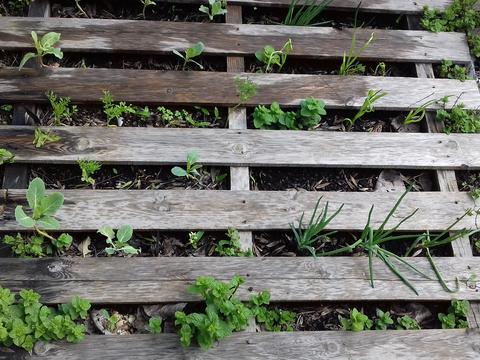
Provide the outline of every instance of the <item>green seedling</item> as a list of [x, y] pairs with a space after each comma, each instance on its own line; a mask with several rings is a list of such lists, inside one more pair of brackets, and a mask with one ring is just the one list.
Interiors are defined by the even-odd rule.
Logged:
[[107, 125], [110, 126], [112, 120], [116, 120], [117, 125], [121, 126], [123, 124], [124, 116], [131, 114], [137, 114], [137, 110], [134, 106], [125, 104], [127, 102], [119, 102], [117, 105], [114, 101], [112, 94], [108, 91], [103, 91], [102, 104], [103, 102], [103, 110], [107, 118]]
[[300, 111], [298, 112], [296, 117], [297, 121], [297, 127], [300, 129], [308, 129], [312, 128], [316, 126], [320, 123], [322, 116], [326, 115], [325, 104], [322, 100], [316, 99], [311, 97], [302, 101], [300, 105]]
[[160, 334], [162, 330], [162, 326], [161, 328], [162, 323], [162, 319], [160, 318], [150, 318], [149, 320], [148, 329], [150, 333], [155, 334]]
[[297, 315], [295, 312], [278, 309], [269, 309], [265, 307], [260, 307], [257, 315], [256, 316], [256, 321], [264, 327], [266, 331], [274, 332], [287, 331], [289, 332], [294, 331]]
[[185, 54], [181, 54], [178, 50], [173, 50], [173, 53], [179, 57], [184, 60], [182, 68], [183, 72], [185, 70], [188, 63], [192, 63], [196, 64], [202, 71], [204, 69], [202, 65], [193, 59], [199, 56], [203, 53], [205, 47], [203, 43], [203, 42], [200, 41], [191, 47], [190, 47], [185, 50]]
[[366, 316], [363, 312], [359, 311], [354, 307], [353, 310], [351, 310], [348, 318], [339, 317], [340, 322], [343, 330], [348, 331], [352, 331], [357, 332], [365, 330], [371, 329], [373, 325], [373, 321]]
[[172, 168], [171, 171], [172, 174], [178, 177], [184, 177], [191, 180], [197, 180], [200, 176], [199, 170], [202, 168], [202, 165], [198, 163], [198, 154], [195, 152], [190, 152], [187, 154], [186, 169], [177, 166]]
[[128, 244], [133, 235], [133, 228], [129, 225], [123, 225], [117, 230], [116, 235], [112, 228], [108, 226], [104, 226], [99, 229], [98, 232], [106, 237], [106, 243], [111, 246], [105, 248], [105, 252], [109, 255], [113, 255], [118, 254], [126, 256], [137, 255], [139, 254], [141, 250], [133, 247]]
[[437, 111], [437, 117], [436, 117], [438, 121], [443, 121], [444, 125], [444, 132], [448, 134], [453, 133], [480, 133], [480, 111], [476, 110], [466, 110], [463, 104], [458, 104], [453, 107], [449, 110], [441, 109]]
[[353, 118], [345, 118], [344, 122], [345, 121], [348, 125], [347, 129], [350, 131], [357, 121], [361, 119], [365, 114], [373, 112], [375, 110], [373, 104], [383, 97], [388, 94], [380, 90], [369, 90], [367, 95], [363, 103], [358, 111]]
[[256, 84], [252, 81], [248, 79], [242, 80], [241, 78], [237, 77], [235, 79], [235, 86], [239, 95], [239, 103], [234, 107], [236, 108], [247, 103], [249, 100], [257, 95], [257, 90], [258, 88]]
[[212, 22], [215, 16], [225, 15], [227, 12], [226, 5], [227, 7], [227, 1], [225, 0], [208, 0], [209, 6], [201, 5], [199, 9], [200, 12], [205, 13], [209, 18]]
[[317, 216], [317, 212], [322, 198], [321, 196], [317, 202], [309, 222], [305, 227], [303, 221], [305, 213], [302, 213], [297, 225], [291, 223], [290, 227], [293, 233], [297, 248], [302, 253], [310, 253], [311, 256], [316, 256], [316, 245], [326, 240], [332, 235], [336, 233], [336, 231], [327, 233], [323, 233], [328, 224], [340, 213], [344, 205], [342, 204], [332, 215], [328, 216], [328, 208], [329, 204], [328, 201], [322, 211]]
[[316, 23], [314, 21], [330, 4], [334, 0], [322, 0], [319, 4], [317, 0], [305, 0], [300, 8], [298, 0], [292, 0], [289, 6], [288, 12], [283, 22], [284, 25], [297, 26], [315, 26], [320, 25], [326, 22]]
[[0, 165], [2, 165], [8, 163], [12, 163], [14, 160], [14, 154], [8, 150], [4, 148], [0, 148]]
[[23, 57], [21, 61], [19, 66], [19, 70], [21, 70], [29, 60], [36, 58], [41, 66], [45, 66], [43, 62], [43, 56], [51, 54], [59, 59], [63, 59], [63, 53], [60, 48], [54, 46], [60, 41], [61, 34], [54, 32], [50, 32], [42, 36], [43, 37], [39, 40], [36, 32], [32, 30], [31, 34], [34, 44], [37, 53], [30, 52], [26, 53]]
[[81, 180], [82, 181], [87, 184], [94, 186], [95, 184], [95, 180], [92, 176], [101, 169], [101, 165], [99, 162], [91, 160], [78, 160], [77, 162], [80, 168], [82, 173]]
[[376, 67], [373, 72], [373, 75], [376, 76], [380, 76], [384, 77], [387, 76], [388, 72], [386, 64], [384, 62], [380, 62]]
[[240, 239], [240, 233], [235, 229], [229, 227], [227, 234], [229, 240], [220, 240], [215, 248], [215, 254], [219, 256], [254, 256], [250, 249], [246, 251], [242, 250]]
[[385, 312], [379, 309], [376, 309], [376, 313], [377, 317], [375, 320], [375, 329], [378, 330], [387, 330], [389, 326], [393, 325], [394, 323], [393, 319], [391, 317], [389, 312]]
[[438, 314], [438, 318], [442, 324], [443, 329], [468, 328], [467, 318], [470, 308], [470, 303], [466, 300], [460, 301], [462, 300], [453, 299], [450, 306], [449, 306], [447, 314], [441, 313]]
[[420, 330], [421, 328], [417, 321], [406, 314], [405, 316], [398, 318], [397, 319], [397, 330]]
[[264, 65], [263, 71], [267, 73], [272, 72], [275, 66], [277, 67], [277, 71], [280, 72], [282, 69], [286, 61], [289, 54], [293, 49], [293, 45], [291, 39], [290, 38], [283, 46], [280, 50], [276, 50], [270, 45], [265, 46], [262, 50], [260, 50], [255, 53], [255, 57]]
[[117, 323], [118, 323], [120, 319], [118, 315], [114, 314], [110, 315], [110, 314], [106, 309], [102, 309], [101, 308], [100, 313], [105, 320], [106, 322], [106, 327], [109, 332], [114, 333], [116, 333], [115, 332], [117, 328]]
[[144, 19], [146, 19], [146, 11], [147, 7], [154, 6], [156, 5], [156, 2], [151, 0], [140, 0], [143, 6], [142, 13]]
[[44, 131], [43, 132], [40, 128], [36, 128], [35, 130], [33, 144], [37, 148], [41, 148], [47, 144], [57, 142], [61, 140], [61, 137], [57, 135], [52, 133], [50, 130]]
[[53, 110], [54, 120], [55, 126], [60, 126], [62, 119], [69, 119], [78, 112], [77, 106], [70, 106], [71, 100], [69, 97], [62, 98], [57, 96], [53, 91], [49, 91], [46, 95], [49, 100]]
[[469, 80], [472, 78], [468, 76], [467, 72], [467, 68], [458, 65], [454, 65], [452, 61], [450, 60], [442, 60], [441, 66], [440, 69], [440, 77], [444, 78], [460, 80], [461, 81]]
[[195, 232], [190, 232], [189, 235], [189, 242], [192, 248], [196, 250], [198, 247], [204, 235], [204, 232], [202, 231], [199, 231]]
[[8, 113], [12, 113], [13, 111], [13, 105], [7, 104], [3, 105], [0, 105], [0, 111], [2, 111]]
[[405, 126], [406, 125], [421, 122], [425, 117], [426, 116], [427, 108], [435, 104], [441, 104], [445, 105], [448, 102], [449, 96], [446, 96], [440, 99], [433, 99], [429, 101], [426, 102], [419, 107], [410, 111], [407, 115], [404, 121]]

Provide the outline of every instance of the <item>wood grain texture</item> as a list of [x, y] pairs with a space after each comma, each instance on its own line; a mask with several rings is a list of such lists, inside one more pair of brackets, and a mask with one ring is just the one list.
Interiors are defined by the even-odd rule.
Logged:
[[438, 98], [448, 95], [458, 96], [460, 101], [469, 109], [476, 109], [480, 101], [480, 96], [476, 82], [472, 80], [463, 82], [447, 79], [423, 79], [387, 77], [310, 75], [270, 74], [205, 72], [157, 71], [110, 69], [85, 69], [45, 68], [41, 70], [26, 69], [19, 71], [15, 68], [2, 68], [0, 72], [0, 102], [47, 102], [45, 92], [50, 89], [62, 97], [69, 96], [75, 102], [88, 102], [99, 103], [103, 90], [109, 89], [117, 101], [123, 100], [131, 103], [172, 104], [197, 104], [223, 106], [235, 106], [238, 102], [238, 96], [234, 81], [235, 77], [248, 78], [258, 86], [258, 94], [248, 101], [246, 105], [269, 104], [276, 101], [283, 105], [295, 106], [310, 96], [323, 99], [329, 108], [357, 108], [362, 105], [369, 89], [381, 89], [388, 94], [375, 103], [376, 110], [404, 110], [416, 108], [425, 101], [425, 97], [431, 94], [432, 98]]
[[[241, 126], [236, 123], [237, 115], [245, 122], [245, 109], [239, 109], [229, 116], [231, 129], [202, 129], [67, 127], [48, 128], [61, 137], [61, 141], [36, 149], [32, 143], [34, 136], [34, 127], [0, 126], [0, 147], [13, 151], [17, 163], [39, 164], [48, 163], [75, 163], [79, 159], [89, 159], [108, 164], [170, 165], [184, 163], [188, 152], [197, 151], [201, 164], [228, 166], [296, 166], [421, 169], [480, 169], [480, 137], [470, 134], [374, 133], [353, 133], [310, 131], [233, 130]], [[246, 185], [235, 186], [234, 190], [247, 190]], [[454, 177], [450, 183], [456, 185]], [[232, 177], [233, 182], [238, 177]]]
[[[241, 25], [241, 11], [236, 24], [206, 23], [95, 19], [39, 18], [24, 18], [4, 17], [0, 18], [0, 49], [22, 51], [32, 48], [30, 32], [34, 30], [40, 33], [54, 31], [62, 34], [60, 45], [64, 52], [172, 54], [172, 50], [183, 50], [201, 40], [205, 45], [204, 55], [225, 55], [252, 56], [267, 44], [280, 49], [289, 38], [293, 41], [293, 49], [289, 55], [294, 57], [339, 60], [350, 48], [354, 29], [337, 29], [329, 27], [305, 27], [258, 25]], [[379, 60], [393, 62], [440, 62], [444, 59], [465, 63], [472, 62], [465, 34], [459, 33], [434, 33], [425, 31], [368, 29], [358, 29], [357, 34], [357, 43], [361, 46], [374, 33], [375, 39], [359, 57], [364, 60]], [[226, 20], [230, 20], [235, 15], [232, 7]]]
[[[64, 190], [65, 203], [57, 216], [63, 230], [74, 231], [95, 231], [103, 225], [107, 225], [117, 228], [125, 223], [125, 219], [137, 230], [223, 230], [230, 226], [240, 230], [289, 229], [292, 222], [297, 221], [304, 210], [306, 218], [310, 217], [318, 199], [323, 196], [323, 203], [329, 202], [331, 211], [344, 204], [343, 211], [329, 224], [328, 229], [349, 230], [362, 230], [366, 222], [369, 209], [374, 203], [375, 209], [372, 219], [372, 226], [378, 227], [399, 197], [398, 193], [357, 193], [285, 191], [281, 192], [259, 191], [193, 191], [167, 190], [163, 191], [137, 190]], [[392, 226], [419, 207], [415, 217], [404, 223], [399, 229], [412, 231], [427, 230], [444, 230], [467, 209], [474, 208], [474, 201], [468, 193], [454, 193], [425, 192], [408, 194], [388, 226]], [[0, 227], [3, 231], [24, 230], [14, 220], [14, 210], [17, 205], [26, 203], [25, 190], [8, 190], [7, 202], [0, 213]], [[467, 216], [451, 230], [474, 228], [476, 218]]]
[[[9, 271], [0, 273], [0, 286], [16, 289], [25, 287], [34, 289], [42, 295], [42, 301], [51, 304], [69, 301], [75, 294], [87, 298], [93, 303], [141, 303], [198, 301], [198, 297], [188, 293], [187, 288], [200, 276], [212, 276], [220, 280], [227, 281], [235, 275], [245, 276], [246, 282], [237, 293], [243, 299], [247, 299], [254, 293], [264, 290], [270, 291], [273, 302], [307, 301], [358, 301], [389, 300], [438, 301], [451, 299], [453, 294], [443, 291], [438, 281], [424, 278], [403, 266], [398, 265], [418, 290], [419, 296], [408, 288], [380, 261], [374, 261], [375, 288], [371, 287], [368, 275], [368, 261], [367, 257], [313, 258], [223, 258], [207, 257], [163, 258], [96, 258], [0, 259], [0, 265]], [[480, 271], [480, 258], [459, 259], [451, 258], [436, 258], [437, 266], [450, 286], [454, 286], [457, 277], [460, 281], [456, 298], [475, 300], [480, 300], [480, 282], [466, 281], [472, 274]], [[426, 258], [411, 258], [411, 263], [431, 277], [436, 278]]]

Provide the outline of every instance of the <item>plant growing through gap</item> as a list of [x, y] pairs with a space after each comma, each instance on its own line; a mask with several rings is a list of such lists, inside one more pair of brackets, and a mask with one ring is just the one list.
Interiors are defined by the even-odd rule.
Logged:
[[115, 232], [110, 226], [104, 226], [99, 229], [98, 232], [106, 237], [106, 243], [111, 246], [105, 247], [105, 251], [108, 255], [112, 255], [119, 254], [125, 256], [138, 255], [141, 250], [137, 248], [135, 248], [128, 244], [131, 239], [133, 235], [133, 228], [129, 225], [123, 225]]
[[389, 326], [393, 325], [394, 323], [393, 319], [392, 319], [389, 311], [385, 312], [380, 309], [377, 308], [376, 310], [375, 329], [378, 330], [387, 330]]
[[235, 77], [235, 83], [236, 89], [239, 95], [239, 103], [233, 108], [237, 108], [242, 105], [248, 102], [249, 100], [257, 95], [257, 90], [258, 88], [256, 84], [252, 81], [248, 79], [249, 78], [243, 80], [239, 77]]
[[454, 106], [449, 110], [441, 109], [437, 110], [437, 117], [436, 117], [438, 121], [443, 121], [444, 125], [444, 132], [448, 134], [453, 133], [480, 133], [480, 111], [476, 110], [467, 110], [463, 104], [459, 104]]
[[143, 6], [142, 13], [144, 19], [146, 19], [146, 11], [147, 7], [154, 6], [156, 5], [156, 2], [152, 0], [140, 0]]
[[82, 181], [87, 184], [94, 186], [95, 184], [95, 180], [92, 176], [101, 169], [101, 165], [102, 164], [97, 161], [91, 160], [83, 160], [81, 159], [77, 161], [82, 173], [81, 180]]
[[57, 309], [43, 305], [40, 301], [41, 298], [39, 294], [29, 289], [24, 289], [19, 292], [19, 298], [8, 289], [0, 286], [0, 346], [11, 347], [15, 346], [23, 349], [27, 351], [31, 354], [36, 343], [40, 341], [47, 343], [59, 340], [75, 343], [83, 340], [86, 330], [85, 325], [75, 322], [78, 320], [86, 320], [90, 304], [87, 300], [75, 296], [69, 304], [61, 304]]
[[148, 328], [149, 332], [153, 334], [160, 334], [162, 330], [161, 324], [162, 326], [162, 320], [161, 318], [153, 317], [149, 319]]
[[61, 140], [61, 137], [51, 132], [51, 130], [42, 131], [40, 128], [36, 128], [34, 133], [34, 137], [33, 144], [37, 148], [41, 148], [47, 144], [57, 142]]
[[440, 69], [440, 77], [444, 78], [460, 80], [461, 81], [470, 80], [471, 78], [467, 73], [467, 68], [463, 66], [460, 66], [455, 64], [450, 60], [442, 60], [442, 61]]
[[226, 5], [227, 7], [227, 0], [208, 0], [208, 4], [209, 6], [202, 5], [199, 7], [199, 11], [206, 14], [209, 18], [212, 22], [215, 16], [225, 15], [227, 12]]
[[397, 318], [397, 330], [420, 330], [421, 328], [417, 321], [411, 317], [407, 315], [405, 315], [402, 317]]
[[204, 232], [202, 231], [199, 231], [195, 232], [190, 232], [189, 235], [189, 242], [192, 248], [196, 250], [198, 247], [204, 235]]
[[82, 0], [74, 0], [77, 8], [82, 15], [88, 18], [89, 17], [80, 4], [80, 1]]
[[8, 113], [12, 113], [13, 111], [13, 105], [7, 104], [3, 104], [5, 105], [0, 105], [0, 111], [2, 111]]
[[453, 299], [450, 306], [449, 306], [447, 314], [441, 313], [438, 314], [438, 318], [442, 324], [442, 328], [445, 329], [464, 328], [468, 328], [467, 318], [470, 308], [469, 302], [466, 300], [461, 300]]
[[200, 176], [199, 170], [202, 168], [202, 165], [198, 163], [198, 154], [193, 151], [187, 154], [186, 164], [186, 168], [179, 167], [177, 166], [172, 168], [171, 171], [172, 174], [178, 177], [185, 177], [186, 179], [195, 180], [199, 178]]
[[292, 0], [289, 6], [287, 14], [283, 22], [284, 25], [297, 26], [313, 26], [320, 25], [324, 23], [315, 23], [314, 21], [330, 4], [334, 0], [322, 0], [319, 4], [317, 0], [306, 0], [300, 8], [298, 4], [300, 2], [297, 0]]
[[59, 59], [63, 59], [63, 53], [60, 48], [54, 46], [60, 41], [61, 33], [51, 32], [47, 33], [41, 37], [40, 41], [36, 32], [32, 30], [31, 35], [33, 40], [36, 51], [36, 53], [32, 52], [29, 52], [24, 55], [21, 61], [19, 66], [19, 70], [21, 70], [29, 60], [36, 58], [40, 66], [45, 66], [43, 62], [43, 56], [51, 54]]
[[185, 70], [188, 63], [192, 63], [196, 64], [202, 71], [204, 69], [202, 65], [193, 59], [199, 56], [203, 53], [205, 47], [202, 41], [197, 42], [197, 43], [190, 47], [185, 50], [185, 54], [181, 54], [178, 50], [173, 50], [173, 53], [185, 61], [183, 63], [182, 70]]
[[101, 309], [99, 312], [101, 316], [105, 319], [105, 325], [107, 329], [110, 333], [115, 333], [115, 332], [117, 328], [117, 324], [120, 320], [119, 316], [115, 313], [111, 314], [105, 309]]
[[415, 109], [410, 110], [406, 117], [405, 116], [404, 124], [406, 125], [420, 122], [425, 118], [427, 110], [428, 107], [435, 104], [443, 104], [443, 106], [447, 103], [450, 96], [445, 96], [445, 97], [438, 99], [433, 99], [426, 102], [419, 107]]
[[55, 126], [60, 126], [62, 119], [70, 119], [73, 115], [77, 113], [77, 106], [70, 106], [71, 100], [69, 97], [62, 98], [57, 96], [53, 91], [49, 91], [46, 95], [49, 101], [53, 111], [54, 118], [54, 122]]
[[337, 231], [333, 231], [328, 233], [323, 233], [328, 224], [340, 213], [344, 205], [343, 203], [332, 215], [328, 216], [328, 209], [329, 203], [327, 202], [321, 212], [317, 215], [318, 210], [322, 197], [320, 197], [317, 202], [309, 222], [305, 227], [303, 221], [305, 213], [302, 213], [297, 225], [291, 223], [290, 227], [293, 233], [297, 248], [302, 253], [310, 253], [311, 256], [316, 256], [316, 246], [319, 242], [323, 242]]
[[280, 50], [276, 50], [270, 45], [265, 46], [262, 50], [255, 52], [255, 56], [264, 66], [263, 71], [267, 73], [272, 72], [275, 66], [277, 67], [277, 71], [280, 72], [282, 69], [286, 61], [289, 54], [293, 49], [293, 45], [291, 39], [290, 38], [283, 46]]
[[274, 332], [287, 331], [289, 332], [294, 331], [297, 315], [295, 312], [279, 309], [271, 309], [262, 306], [259, 309], [256, 319], [257, 323], [263, 325], [266, 331]]
[[235, 229], [229, 228], [226, 234], [229, 240], [220, 240], [215, 248], [215, 254], [221, 256], [253, 256], [252, 249], [245, 250], [247, 251], [242, 250], [240, 239], [240, 233]]
[[0, 165], [2, 165], [8, 163], [12, 163], [14, 160], [14, 154], [8, 150], [4, 148], [0, 148]]
[[343, 330], [348, 331], [352, 331], [357, 332], [365, 330], [371, 329], [373, 325], [373, 321], [366, 316], [363, 312], [356, 310], [358, 309], [354, 308], [350, 312], [349, 317], [345, 318], [340, 316], [339, 319]]
[[101, 99], [103, 106], [103, 110], [107, 118], [107, 126], [110, 126], [112, 120], [117, 120], [117, 125], [121, 126], [123, 123], [124, 116], [128, 114], [136, 114], [137, 112], [134, 106], [128, 105], [123, 101], [116, 104], [112, 95], [109, 91], [103, 91], [103, 95]]
[[380, 76], [384, 77], [387, 76], [388, 72], [386, 64], [384, 62], [380, 62], [375, 68], [373, 71], [373, 75], [376, 76]]
[[358, 111], [353, 118], [345, 118], [344, 122], [345, 121], [348, 125], [347, 130], [350, 131], [357, 121], [362, 118], [365, 114], [370, 113], [374, 111], [374, 103], [388, 94], [380, 90], [369, 90], [365, 99], [363, 103]]

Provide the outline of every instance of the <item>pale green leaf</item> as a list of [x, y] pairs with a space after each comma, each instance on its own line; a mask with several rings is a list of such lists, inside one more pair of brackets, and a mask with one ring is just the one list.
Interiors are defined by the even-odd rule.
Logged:
[[133, 230], [132, 226], [128, 225], [124, 225], [120, 227], [117, 232], [117, 240], [122, 243], [124, 243], [128, 242], [131, 238], [133, 234]]
[[45, 194], [45, 185], [42, 179], [38, 178], [34, 178], [29, 185], [28, 189], [26, 193], [27, 200], [30, 208], [34, 209], [40, 206], [43, 198]]
[[56, 212], [60, 209], [63, 204], [64, 200], [64, 196], [60, 193], [55, 193], [43, 198], [41, 201], [42, 214], [44, 215], [51, 216], [55, 215]]
[[60, 228], [60, 223], [54, 218], [50, 216], [42, 216], [40, 219], [36, 220], [36, 225], [40, 228], [47, 230], [56, 230]]
[[17, 206], [15, 210], [15, 217], [17, 222], [22, 226], [28, 228], [33, 228], [35, 224], [35, 221], [25, 213], [22, 206]]
[[105, 236], [109, 240], [111, 241], [112, 240], [115, 238], [115, 234], [112, 228], [108, 226], [102, 226], [97, 232]]

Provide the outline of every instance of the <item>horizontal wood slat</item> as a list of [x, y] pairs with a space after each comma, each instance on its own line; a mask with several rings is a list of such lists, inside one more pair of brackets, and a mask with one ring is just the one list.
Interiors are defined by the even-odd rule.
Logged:
[[96, 160], [106, 164], [124, 164], [167, 165], [184, 163], [188, 152], [195, 151], [199, 156], [199, 162], [205, 165], [242, 166], [302, 166], [423, 169], [480, 169], [480, 158], [477, 153], [480, 146], [480, 136], [465, 134], [366, 133], [344, 133], [340, 132], [240, 130], [222, 129], [180, 129], [69, 127], [47, 128], [61, 137], [60, 141], [36, 149], [33, 144], [34, 127], [2, 126], [0, 130], [0, 147], [8, 149], [14, 153], [16, 163], [51, 163], [55, 164], [74, 163], [79, 159], [87, 159]]
[[[229, 55], [252, 56], [258, 50], [269, 44], [279, 49], [290, 37], [293, 43], [293, 49], [290, 55], [306, 58], [340, 59], [350, 49], [353, 33], [352, 29], [336, 29], [329, 27], [305, 27], [204, 23], [160, 22], [129, 20], [79, 19], [53, 18], [24, 18], [2, 17], [0, 21], [0, 49], [20, 51], [33, 48], [30, 32], [34, 30], [41, 34], [51, 31], [59, 32], [63, 36], [60, 45], [64, 52], [96, 52], [170, 54], [175, 49], [180, 51], [199, 41], [205, 44], [204, 55]], [[373, 42], [361, 55], [361, 59], [400, 62], [439, 62], [443, 59], [466, 63], [470, 63], [471, 59], [466, 37], [463, 33], [433, 33], [424, 31], [367, 29], [358, 29], [357, 34], [357, 44], [363, 45], [373, 32], [375, 37]]]
[[195, 347], [187, 349], [180, 347], [178, 334], [106, 336], [87, 336], [83, 342], [76, 344], [56, 343], [52, 346], [48, 346], [41, 356], [31, 356], [19, 350], [13, 350], [11, 354], [0, 352], [0, 360], [14, 359], [77, 360], [116, 360], [120, 359], [163, 360], [183, 360], [187, 359], [204, 360], [232, 359], [241, 360], [275, 359], [282, 360], [332, 360], [377, 360], [381, 359], [438, 360], [448, 360], [452, 359], [473, 360], [478, 359], [480, 352], [478, 345], [479, 330], [440, 330], [406, 331], [400, 330], [349, 332], [343, 331], [260, 333], [241, 332], [224, 339], [207, 352]]
[[[219, 280], [228, 281], [236, 274], [246, 278], [246, 284], [240, 288], [238, 295], [246, 301], [253, 293], [265, 290], [270, 291], [274, 302], [317, 301], [397, 301], [401, 300], [430, 301], [450, 300], [452, 294], [444, 291], [438, 281], [424, 278], [399, 263], [399, 268], [414, 285], [420, 295], [415, 294], [380, 261], [374, 260], [375, 288], [371, 287], [368, 275], [368, 259], [364, 257], [347, 257], [338, 258], [227, 258], [211, 257], [165, 258], [58, 258], [25, 260], [0, 258], [0, 266], [9, 270], [0, 274], [0, 286], [16, 289], [32, 288], [41, 294], [43, 302], [51, 304], [69, 301], [75, 294], [87, 298], [94, 303], [141, 303], [198, 301], [198, 297], [188, 293], [187, 288], [200, 276], [212, 276]], [[480, 258], [463, 259], [453, 258], [436, 258], [436, 264], [449, 286], [454, 287], [456, 279], [461, 280], [455, 298], [480, 300], [480, 293], [475, 281], [465, 282], [472, 274], [480, 271]], [[435, 275], [426, 258], [411, 258], [410, 262], [433, 279]]]
[[[372, 219], [372, 224], [378, 227], [400, 196], [398, 193], [374, 193], [308, 192], [286, 191], [282, 192], [260, 191], [235, 191], [125, 190], [64, 190], [65, 203], [57, 216], [63, 230], [74, 231], [94, 231], [107, 224], [116, 228], [127, 222], [139, 230], [216, 230], [223, 230], [228, 227], [233, 227], [239, 230], [289, 229], [292, 222], [297, 221], [304, 210], [308, 219], [318, 199], [322, 196], [324, 203], [329, 200], [331, 213], [341, 205], [345, 204], [343, 210], [327, 228], [341, 230], [363, 230], [370, 207], [375, 203], [375, 209]], [[468, 209], [474, 208], [474, 201], [468, 193], [456, 193], [424, 192], [408, 194], [388, 226], [393, 226], [402, 218], [419, 208], [415, 217], [404, 223], [399, 229], [406, 230], [444, 230]], [[5, 231], [16, 230], [24, 230], [14, 220], [14, 210], [16, 205], [26, 203], [25, 190], [4, 190], [0, 195], [0, 203], [5, 202], [4, 207], [0, 209], [0, 229]], [[467, 216], [451, 230], [476, 227], [475, 216]]]
[[[375, 102], [376, 110], [403, 110], [416, 108], [424, 103], [426, 98], [439, 98], [449, 95], [459, 98], [458, 102], [465, 104], [466, 108], [476, 109], [480, 103], [480, 96], [476, 82], [472, 80], [463, 82], [447, 79], [427, 79], [384, 77], [356, 76], [304, 75], [206, 72], [158, 71], [111, 69], [72, 69], [62, 68], [26, 69], [19, 71], [15, 68], [0, 69], [0, 102], [47, 102], [45, 93], [51, 90], [63, 97], [68, 95], [74, 102], [100, 102], [103, 90], [110, 90], [116, 99], [136, 103], [173, 104], [197, 104], [223, 106], [235, 106], [239, 101], [234, 78], [249, 79], [258, 85], [258, 94], [249, 100], [247, 105], [268, 104], [276, 101], [283, 105], [295, 106], [310, 96], [323, 99], [329, 108], [357, 108], [362, 105], [369, 89], [384, 90], [388, 95]], [[452, 106], [455, 101], [450, 101], [448, 105]]]

